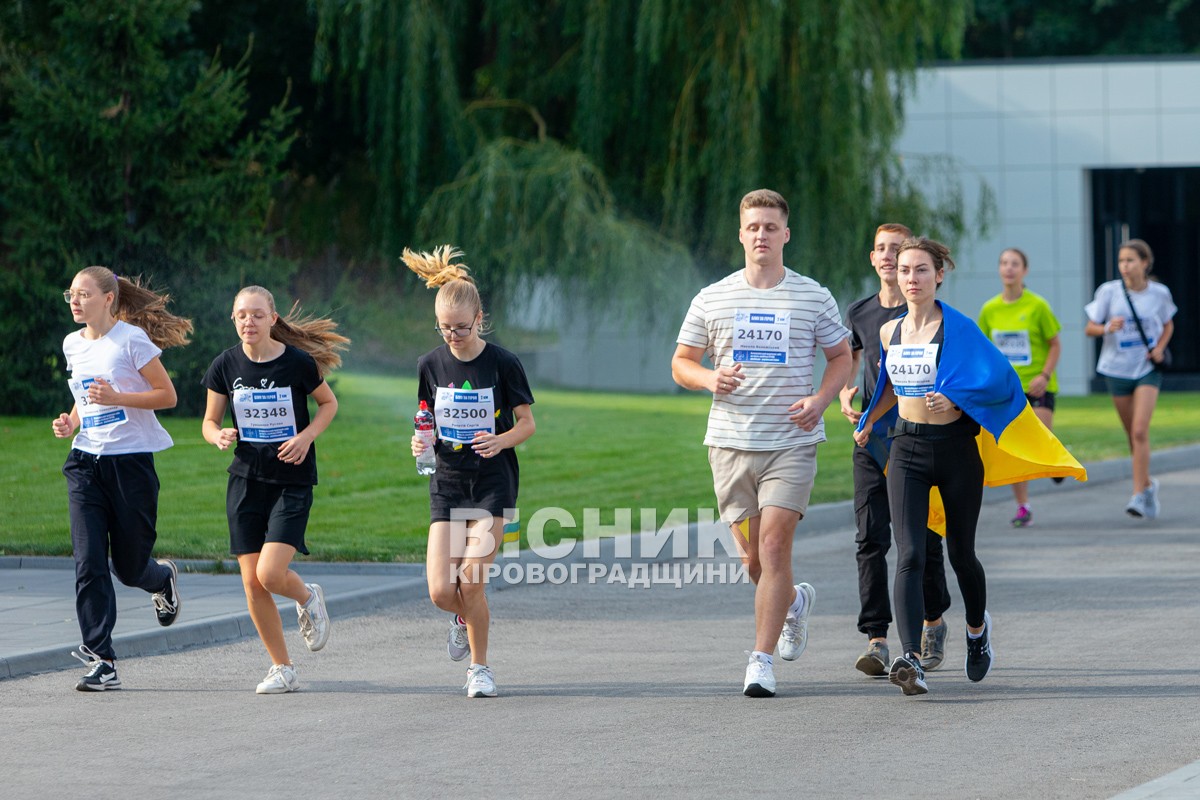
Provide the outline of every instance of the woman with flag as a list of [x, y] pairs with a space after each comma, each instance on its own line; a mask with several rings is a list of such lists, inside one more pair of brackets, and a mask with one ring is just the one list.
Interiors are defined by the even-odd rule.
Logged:
[[966, 676], [975, 683], [987, 677], [993, 661], [991, 620], [987, 610], [986, 576], [975, 552], [976, 531], [984, 485], [1000, 485], [1033, 478], [1069, 475], [1086, 480], [1086, 473], [1036, 417], [1025, 398], [1020, 381], [1008, 361], [969, 318], [935, 298], [947, 270], [954, 265], [944, 244], [923, 237], [906, 239], [898, 252], [898, 280], [909, 308], [906, 314], [881, 326], [882, 368], [871, 405], [860, 421], [854, 440], [862, 447], [873, 425], [891, 422], [892, 444], [888, 467], [888, 492], [899, 555], [894, 593], [903, 653], [890, 666], [889, 680], [909, 696], [928, 692], [919, 654], [923, 609], [922, 584], [927, 530], [944, 531], [947, 551], [963, 597], [967, 627]]

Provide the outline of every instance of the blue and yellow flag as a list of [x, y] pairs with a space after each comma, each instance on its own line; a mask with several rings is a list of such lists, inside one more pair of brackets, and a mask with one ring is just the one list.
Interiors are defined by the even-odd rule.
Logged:
[[[944, 316], [944, 339], [935, 390], [944, 395], [981, 426], [977, 441], [984, 468], [984, 485], [997, 486], [1046, 477], [1072, 477], [1080, 481], [1087, 481], [1086, 471], [1037, 417], [1024, 395], [1019, 377], [1009, 362], [969, 317], [938, 301]], [[861, 431], [887, 381], [887, 369], [881, 369], [871, 404], [858, 424]], [[931, 495], [931, 528], [944, 533], [944, 519], [939, 519], [942, 505]], [[882, 426], [894, 423], [896, 411], [893, 407], [872, 429], [873, 435], [882, 432]]]

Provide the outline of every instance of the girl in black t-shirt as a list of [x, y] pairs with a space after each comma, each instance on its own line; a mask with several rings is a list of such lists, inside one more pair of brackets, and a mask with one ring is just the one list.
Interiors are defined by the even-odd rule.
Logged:
[[[446, 343], [420, 358], [418, 398], [435, 411], [437, 470], [430, 482], [431, 520], [427, 553], [427, 581], [433, 604], [454, 614], [447, 645], [451, 660], [460, 661], [471, 655], [465, 688], [468, 697], [496, 696], [495, 681], [486, 661], [490, 615], [484, 591], [487, 567], [494, 561], [507, 519], [515, 517], [519, 473], [515, 447], [534, 435], [533, 398], [523, 368], [515, 355], [479, 337], [485, 324], [479, 292], [465, 265], [450, 262], [463, 254], [447, 245], [429, 254], [404, 251], [402, 260], [432, 288], [440, 286], [435, 303], [436, 329]], [[422, 440], [414, 435], [411, 448], [415, 457], [426, 449]]]
[[[310, 651], [322, 649], [329, 635], [329, 621], [320, 585], [305, 583], [289, 566], [296, 552], [307, 554], [304, 537], [317, 477], [315, 442], [337, 413], [338, 401], [322, 376], [341, 364], [339, 353], [350, 341], [335, 332], [332, 320], [299, 317], [296, 308], [285, 319], [276, 314], [273, 296], [265, 288], [253, 286], [242, 289], [234, 300], [232, 318], [242, 343], [218, 355], [202, 380], [208, 391], [203, 437], [222, 451], [236, 444], [227, 490], [227, 510], [232, 554], [237, 558], [251, 616], [273, 664], [256, 691], [260, 694], [286, 693], [298, 688], [298, 677], [289, 657], [274, 593], [295, 599], [301, 633]], [[309, 418], [307, 399], [311, 395], [318, 405], [315, 417]], [[222, 428], [227, 407], [232, 409], [234, 427]]]

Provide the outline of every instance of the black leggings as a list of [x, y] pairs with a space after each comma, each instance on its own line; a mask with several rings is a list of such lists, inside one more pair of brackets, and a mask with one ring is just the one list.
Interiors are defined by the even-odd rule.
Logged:
[[890, 449], [887, 483], [898, 555], [894, 592], [898, 628], [905, 653], [919, 653], [923, 616], [923, 584], [930, 488], [939, 487], [946, 517], [946, 547], [963, 599], [967, 624], [973, 627], [982, 626], [986, 607], [986, 586], [984, 570], [975, 554], [976, 529], [983, 495], [983, 469], [975, 438], [979, 426], [965, 416], [960, 421], [942, 426], [908, 424], [901, 419]]

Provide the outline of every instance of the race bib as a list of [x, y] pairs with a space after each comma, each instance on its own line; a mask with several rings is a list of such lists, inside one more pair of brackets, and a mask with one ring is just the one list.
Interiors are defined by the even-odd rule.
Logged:
[[[70, 390], [75, 399], [81, 430], [110, 429], [127, 421], [127, 417], [125, 409], [119, 406], [109, 406], [91, 402], [88, 397], [87, 389], [95, 382], [96, 378], [68, 379]], [[109, 384], [115, 391], [120, 391], [113, 381], [106, 379]]]
[[234, 389], [233, 394], [233, 407], [240, 440], [265, 443], [286, 441], [297, 434], [296, 419], [293, 403], [292, 389], [287, 387], [268, 389]]
[[992, 340], [995, 345], [1013, 366], [1029, 366], [1032, 362], [1032, 355], [1029, 331], [992, 331]]
[[[1145, 343], [1135, 323], [1130, 320], [1126, 320], [1123, 325], [1120, 331], [1116, 334], [1118, 346], [1121, 350], [1125, 350], [1145, 347]], [[1155, 343], [1155, 339], [1150, 339], [1150, 347], [1152, 348]]]
[[471, 442], [477, 433], [495, 433], [495, 406], [492, 388], [475, 390], [469, 390], [441, 387], [436, 390], [435, 411], [438, 437], [444, 441], [460, 446]]
[[900, 397], [924, 397], [926, 393], [933, 391], [937, 375], [937, 356], [940, 345], [933, 343], [917, 345], [898, 344], [891, 347], [887, 354], [887, 370], [896, 395]]
[[774, 365], [788, 365], [788, 347], [790, 339], [790, 312], [779, 313], [739, 310], [735, 311], [734, 326], [733, 359], [735, 363]]

